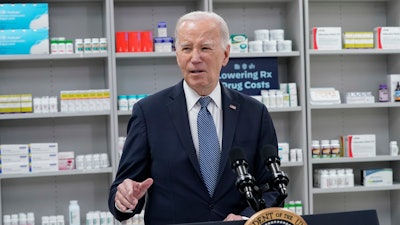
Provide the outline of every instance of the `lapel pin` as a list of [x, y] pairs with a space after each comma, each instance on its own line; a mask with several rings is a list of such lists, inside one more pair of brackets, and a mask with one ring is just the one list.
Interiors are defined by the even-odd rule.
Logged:
[[232, 105], [229, 105], [229, 109], [230, 108], [234, 110], [236, 110], [236, 106]]

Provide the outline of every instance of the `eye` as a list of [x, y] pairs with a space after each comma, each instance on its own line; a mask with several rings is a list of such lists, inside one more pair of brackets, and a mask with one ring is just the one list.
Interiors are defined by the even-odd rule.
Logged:
[[191, 48], [187, 47], [182, 47], [182, 51], [187, 53], [188, 52], [192, 51], [191, 50]]
[[202, 47], [202, 51], [211, 51], [212, 49], [213, 48], [207, 47]]

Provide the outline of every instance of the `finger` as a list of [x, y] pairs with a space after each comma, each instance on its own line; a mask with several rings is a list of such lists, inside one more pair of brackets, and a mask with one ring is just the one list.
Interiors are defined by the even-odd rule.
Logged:
[[153, 183], [153, 179], [151, 178], [147, 178], [146, 180], [138, 184], [137, 189], [137, 196], [136, 194], [137, 199], [139, 199], [143, 197], [146, 193], [147, 191]]
[[137, 199], [135, 198], [128, 198], [120, 192], [118, 190], [115, 196], [115, 201], [119, 209], [124, 211], [128, 209], [134, 209], [136, 207], [137, 203]]

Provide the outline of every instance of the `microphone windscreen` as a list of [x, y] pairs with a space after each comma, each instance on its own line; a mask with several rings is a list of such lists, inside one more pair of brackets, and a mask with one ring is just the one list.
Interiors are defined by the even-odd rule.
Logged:
[[261, 148], [260, 153], [263, 161], [267, 160], [269, 158], [273, 157], [277, 157], [277, 150], [275, 146], [268, 144], [270, 145], [266, 145]]
[[234, 164], [236, 161], [241, 160], [242, 160], [246, 161], [246, 158], [241, 148], [237, 147], [235, 147], [231, 149], [229, 156], [231, 164]]

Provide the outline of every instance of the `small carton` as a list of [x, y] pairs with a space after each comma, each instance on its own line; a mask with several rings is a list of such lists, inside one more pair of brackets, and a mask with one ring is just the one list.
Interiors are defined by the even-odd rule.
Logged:
[[17, 29], [49, 29], [49, 24], [48, 3], [33, 3], [31, 4], [27, 3], [22, 4], [0, 4], [0, 30]]
[[382, 49], [400, 49], [400, 27], [377, 27], [374, 29], [375, 43], [375, 48]]
[[49, 29], [17, 29], [13, 30], [0, 30], [0, 55], [11, 54], [49, 54]]
[[312, 49], [319, 50], [341, 50], [342, 48], [342, 32], [341, 27], [314, 27], [311, 32], [311, 43]]

